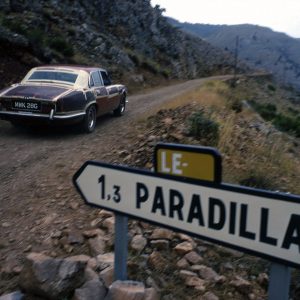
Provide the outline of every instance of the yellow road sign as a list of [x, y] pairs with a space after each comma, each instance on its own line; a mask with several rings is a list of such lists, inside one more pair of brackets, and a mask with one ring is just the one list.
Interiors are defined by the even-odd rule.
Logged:
[[212, 148], [173, 144], [158, 144], [156, 147], [154, 161], [155, 167], [155, 171], [159, 173], [172, 175], [189, 178], [202, 180], [216, 182], [221, 182], [221, 156], [217, 150]]

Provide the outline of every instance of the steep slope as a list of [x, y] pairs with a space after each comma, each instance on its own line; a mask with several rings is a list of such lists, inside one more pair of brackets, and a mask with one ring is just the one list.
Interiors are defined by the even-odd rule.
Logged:
[[290, 37], [283, 33], [275, 32], [268, 28], [246, 24], [229, 26], [225, 25], [214, 25], [200, 24], [180, 23], [172, 19], [168, 20], [177, 27], [181, 28], [185, 31], [193, 34], [204, 39], [213, 45], [229, 51], [233, 53], [236, 48], [236, 40], [239, 36], [238, 54], [240, 59], [245, 60], [250, 65], [256, 68], [264, 69], [274, 74], [282, 83], [292, 85], [300, 89], [300, 40]]
[[0, 42], [0, 47], [7, 57], [13, 55], [20, 61], [29, 65], [35, 65], [41, 63], [54, 63], [61, 62], [65, 63], [96, 64], [110, 69], [114, 76], [128, 82], [132, 81], [138, 84], [142, 84], [146, 81], [159, 81], [163, 78], [190, 78], [219, 73], [224, 73], [231, 69], [233, 58], [227, 53], [194, 36], [186, 34], [172, 27], [162, 15], [162, 10], [157, 6], [153, 8], [148, 0], [121, 1], [111, 0], [96, 0], [87, 2], [78, 0], [61, 2], [54, 0], [28, 1], [13, 0], [1, 2], [0, 25]]

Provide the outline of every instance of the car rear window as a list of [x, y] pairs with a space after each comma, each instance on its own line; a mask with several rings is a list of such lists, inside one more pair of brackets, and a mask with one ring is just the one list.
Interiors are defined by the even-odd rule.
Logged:
[[78, 76], [78, 74], [64, 72], [50, 71], [35, 71], [35, 72], [31, 74], [31, 76], [27, 79], [30, 81], [58, 81], [70, 83], [74, 84], [75, 83]]

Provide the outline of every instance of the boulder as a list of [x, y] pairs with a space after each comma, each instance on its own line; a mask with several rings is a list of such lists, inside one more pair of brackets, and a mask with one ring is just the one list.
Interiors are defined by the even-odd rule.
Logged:
[[101, 270], [102, 270], [108, 267], [113, 267], [114, 265], [114, 254], [113, 252], [109, 252], [109, 253], [102, 254], [97, 256], [96, 259], [97, 268]]
[[137, 252], [141, 252], [145, 247], [147, 244], [147, 239], [141, 235], [135, 235], [132, 239], [130, 245], [133, 250]]
[[164, 270], [167, 266], [168, 265], [168, 261], [162, 256], [160, 252], [156, 251], [153, 251], [149, 257], [148, 259], [148, 263], [151, 268], [156, 270], [160, 271]]
[[22, 300], [24, 299], [24, 295], [19, 291], [18, 291], [11, 293], [0, 296], [0, 300]]
[[151, 240], [150, 244], [152, 248], [154, 248], [158, 250], [165, 250], [169, 249], [170, 245], [170, 242], [168, 240], [160, 239], [158, 240]]
[[238, 276], [236, 276], [234, 280], [230, 281], [230, 283], [229, 284], [235, 288], [235, 289], [244, 294], [246, 294], [250, 292], [252, 288], [251, 283], [249, 281], [242, 278]]
[[204, 300], [219, 300], [219, 296], [218, 298], [214, 293], [210, 292], [206, 292], [201, 299]]
[[145, 296], [144, 300], [160, 300], [160, 296], [156, 289], [154, 288], [149, 288], [145, 289]]
[[50, 299], [58, 299], [68, 297], [72, 294], [74, 290], [82, 285], [84, 281], [84, 274], [86, 262], [69, 259], [62, 259], [54, 258], [38, 253], [30, 253], [26, 258], [23, 269], [20, 275], [20, 279], [19, 284], [22, 289], [29, 293]]
[[150, 239], [157, 240], [161, 239], [172, 240], [174, 236], [174, 232], [170, 230], [161, 228], [156, 228], [152, 233], [150, 237]]
[[105, 252], [106, 244], [106, 240], [104, 237], [100, 236], [97, 236], [93, 238], [89, 238], [88, 241], [89, 246], [90, 250], [92, 256], [96, 256], [100, 254], [104, 254]]
[[113, 283], [110, 287], [107, 297], [106, 296], [105, 300], [144, 300], [145, 296], [145, 287], [143, 283], [134, 281], [120, 281], [118, 280]]
[[87, 282], [80, 288], [76, 289], [73, 296], [72, 300], [92, 300], [97, 299], [99, 300], [104, 299], [107, 293], [107, 290], [103, 283], [98, 280], [94, 279]]
[[192, 251], [188, 253], [183, 257], [190, 263], [193, 264], [197, 264], [203, 261], [203, 258], [198, 254], [194, 251]]
[[204, 265], [200, 265], [197, 270], [201, 278], [202, 278], [209, 281], [216, 282], [218, 281], [220, 276], [211, 268]]
[[190, 242], [184, 241], [186, 242], [183, 242], [177, 245], [174, 249], [175, 250], [177, 254], [181, 255], [185, 255], [186, 254], [194, 249], [193, 244]]
[[106, 287], [108, 287], [113, 283], [114, 277], [114, 267], [108, 267], [106, 268], [100, 272], [99, 277], [101, 278], [104, 283]]

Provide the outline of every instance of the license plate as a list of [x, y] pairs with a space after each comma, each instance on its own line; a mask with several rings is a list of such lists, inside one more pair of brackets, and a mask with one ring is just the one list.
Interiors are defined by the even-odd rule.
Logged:
[[33, 111], [40, 111], [41, 109], [41, 103], [37, 102], [29, 101], [13, 101], [12, 106], [12, 108], [16, 110]]

